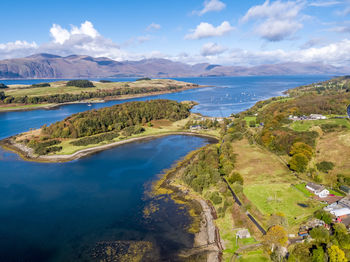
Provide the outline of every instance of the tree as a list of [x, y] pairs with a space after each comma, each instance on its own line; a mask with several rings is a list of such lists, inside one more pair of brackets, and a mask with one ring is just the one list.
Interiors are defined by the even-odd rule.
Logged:
[[310, 236], [318, 242], [321, 243], [328, 243], [329, 241], [329, 233], [327, 229], [323, 227], [314, 227], [310, 232]]
[[329, 261], [332, 262], [346, 262], [347, 260], [345, 256], [344, 250], [343, 252], [338, 246], [334, 245], [333, 245], [329, 248], [328, 249]]
[[304, 172], [306, 170], [309, 160], [303, 153], [299, 153], [294, 155], [293, 155], [289, 162], [289, 165], [290, 169], [300, 173], [300, 172]]
[[288, 239], [286, 230], [281, 226], [277, 225], [275, 225], [270, 228], [264, 237], [264, 239], [263, 241], [265, 246], [267, 247], [273, 252], [276, 246], [285, 246], [287, 243]]
[[290, 155], [294, 155], [299, 153], [303, 153], [309, 160], [312, 158], [313, 151], [312, 147], [302, 142], [297, 142], [293, 144], [290, 151]]
[[2, 83], [0, 83], [0, 89], [4, 89], [9, 87], [8, 86]]
[[312, 261], [315, 262], [324, 262], [324, 251], [322, 247], [320, 246], [318, 246], [317, 249], [314, 249], [312, 255]]

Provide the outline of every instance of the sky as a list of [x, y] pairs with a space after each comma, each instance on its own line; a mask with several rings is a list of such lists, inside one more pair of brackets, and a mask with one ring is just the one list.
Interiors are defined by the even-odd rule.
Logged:
[[1, 2], [0, 43], [0, 59], [23, 57], [38, 53], [49, 53], [64, 56], [75, 54], [97, 57], [107, 57], [118, 61], [154, 58], [163, 58], [191, 64], [206, 63], [239, 66], [249, 66], [290, 62], [321, 63], [337, 66], [350, 66], [350, 0], [299, 0], [295, 1], [271, 0], [262, 1], [254, 0], [243, 1], [239, 0], [157, 0], [68, 0], [53, 1], [41, 0], [15, 0]]

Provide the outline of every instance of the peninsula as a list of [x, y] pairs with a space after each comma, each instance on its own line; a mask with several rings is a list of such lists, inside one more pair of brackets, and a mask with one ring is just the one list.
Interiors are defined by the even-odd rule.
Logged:
[[[72, 115], [64, 120], [36, 130], [32, 130], [9, 138], [0, 142], [1, 145], [19, 154], [23, 159], [41, 162], [64, 162], [79, 158], [87, 155], [96, 152], [137, 140], [175, 134], [182, 134], [206, 136], [216, 138], [220, 136], [215, 128], [221, 125], [216, 119], [206, 118], [196, 114], [191, 114], [190, 109], [196, 104], [193, 102], [184, 102], [180, 103], [169, 100], [150, 100], [152, 101], [130, 102], [96, 110], [92, 110]], [[195, 124], [197, 119], [215, 129], [199, 128]]]
[[71, 103], [90, 103], [103, 102], [109, 100], [119, 100], [168, 93], [177, 92], [189, 89], [203, 87], [196, 84], [169, 79], [157, 79], [141, 78], [132, 82], [114, 82], [107, 80], [93, 81], [83, 80], [60, 81], [48, 83], [43, 83], [28, 85], [8, 85], [0, 84], [0, 112], [6, 111], [29, 110], [44, 108], [51, 108], [59, 105]]

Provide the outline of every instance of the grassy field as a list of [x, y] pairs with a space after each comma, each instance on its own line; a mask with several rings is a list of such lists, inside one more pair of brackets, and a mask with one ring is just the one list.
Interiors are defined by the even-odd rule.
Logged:
[[319, 126], [323, 124], [335, 124], [339, 126], [346, 126], [349, 130], [350, 128], [350, 122], [347, 120], [349, 119], [327, 119], [323, 120], [312, 120], [294, 121], [290, 126], [290, 128], [294, 130], [299, 132], [308, 131], [313, 127], [315, 126]]
[[[296, 230], [295, 226], [297, 226], [313, 214], [313, 212], [322, 207], [317, 202], [309, 199], [301, 192], [294, 188], [289, 184], [270, 184], [250, 185], [244, 187], [244, 193], [256, 206], [260, 212], [268, 216], [274, 213], [280, 212], [284, 213], [288, 221], [290, 231]], [[297, 204], [306, 204], [310, 207], [304, 208], [302, 207]]]
[[82, 88], [70, 86], [66, 86], [67, 81], [59, 81], [50, 83], [51, 87], [32, 87], [28, 85], [10, 85], [8, 89], [4, 90], [7, 96], [11, 95], [15, 97], [22, 96], [39, 96], [61, 94], [79, 94], [82, 92], [95, 92], [101, 90], [111, 90], [123, 88], [158, 88], [163, 89], [169, 86], [180, 86], [185, 87], [188, 83], [183, 82], [174, 80], [164, 79], [155, 79], [151, 80], [146, 80], [131, 82], [117, 82], [107, 83], [93, 82], [96, 87], [90, 88]]
[[0, 107], [0, 112], [3, 111], [14, 110], [31, 109], [46, 107], [54, 105], [52, 104], [32, 104], [30, 105], [24, 105], [14, 106]]
[[237, 261], [242, 262], [262, 262], [271, 261], [269, 257], [265, 254], [264, 253], [262, 249], [259, 249], [259, 250], [247, 252], [237, 259]]
[[291, 183], [296, 182], [296, 179], [291, 173], [285, 164], [275, 155], [267, 150], [255, 145], [250, 145], [246, 139], [241, 140], [233, 142], [233, 147], [234, 151], [237, 155], [237, 159], [235, 167], [235, 170], [240, 173], [244, 178], [244, 185], [263, 183]]
[[312, 196], [312, 193], [308, 190], [307, 190], [305, 186], [307, 185], [305, 183], [301, 183], [301, 184], [294, 185], [294, 187], [304, 194], [307, 198], [308, 197]]
[[338, 132], [328, 133], [321, 137], [317, 142], [316, 149], [316, 153], [314, 161], [316, 163], [324, 161], [328, 161], [333, 162], [335, 166], [334, 169], [324, 176], [324, 182], [328, 184], [332, 184], [332, 177], [337, 174], [341, 174], [345, 175], [350, 176], [350, 131], [344, 131]]

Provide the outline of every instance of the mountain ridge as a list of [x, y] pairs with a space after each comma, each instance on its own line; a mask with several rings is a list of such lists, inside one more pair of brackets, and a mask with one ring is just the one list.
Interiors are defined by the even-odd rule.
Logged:
[[204, 63], [200, 63], [192, 65], [181, 62], [160, 58], [145, 59], [137, 61], [118, 61], [105, 57], [93, 57], [86, 55], [70, 55], [65, 57], [46, 53], [39, 53], [27, 57], [10, 59], [0, 60], [0, 79], [46, 79], [50, 78], [54, 79], [71, 78], [101, 78], [124, 77], [151, 77], [155, 78], [176, 77], [197, 77], [220, 76], [289, 75], [295, 75], [304, 74], [308, 75], [343, 74], [349, 74], [350, 67], [339, 67], [318, 63], [306, 63], [290, 62], [275, 64], [268, 64], [249, 67], [241, 66], [227, 66], [216, 64]]

